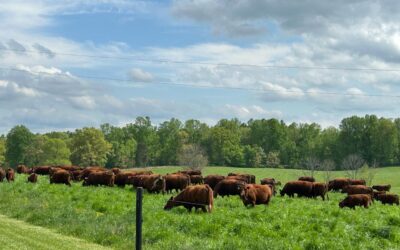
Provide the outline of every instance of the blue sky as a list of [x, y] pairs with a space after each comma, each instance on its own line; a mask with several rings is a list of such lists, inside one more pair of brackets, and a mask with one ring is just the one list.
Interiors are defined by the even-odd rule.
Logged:
[[[174, 117], [184, 120], [194, 118], [212, 124], [222, 118], [238, 118], [244, 121], [254, 118], [277, 118], [289, 122], [316, 122], [324, 126], [337, 126], [342, 118], [352, 115], [376, 114], [380, 116], [397, 117], [399, 113], [399, 98], [393, 97], [400, 94], [400, 71], [384, 71], [390, 69], [400, 69], [400, 18], [397, 14], [400, 6], [397, 1], [380, 2], [367, 0], [354, 2], [342, 1], [319, 1], [313, 0], [302, 2], [263, 0], [230, 1], [197, 0], [153, 1], [98, 0], [17, 1], [0, 1], [0, 97], [0, 133], [5, 133], [16, 124], [24, 124], [36, 132], [73, 129], [85, 126], [97, 126], [106, 122], [116, 125], [125, 125], [140, 115], [150, 116], [155, 124]], [[378, 70], [333, 70], [319, 69], [324, 67], [343, 68], [369, 68]], [[268, 68], [261, 65], [287, 66], [296, 68]]]

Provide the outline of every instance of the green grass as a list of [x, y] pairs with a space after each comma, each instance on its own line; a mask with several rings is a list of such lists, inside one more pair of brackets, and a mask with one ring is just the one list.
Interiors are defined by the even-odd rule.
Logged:
[[83, 240], [58, 234], [48, 229], [36, 226], [33, 226], [24, 222], [13, 219], [0, 215], [0, 243], [1, 249], [16, 250], [20, 250], [24, 249], [28, 250], [42, 250], [46, 249], [51, 250], [55, 249], [62, 250], [74, 249], [77, 250], [104, 250], [109, 249], [98, 245], [90, 243]]
[[[268, 206], [261, 205], [254, 208], [245, 208], [238, 197], [220, 198], [215, 199], [215, 208], [212, 214], [199, 213], [187, 213], [184, 208], [176, 208], [168, 212], [162, 209], [169, 195], [144, 194], [144, 211], [143, 234], [144, 249], [397, 249], [400, 245], [400, 207], [384, 205], [377, 202], [368, 209], [358, 208], [354, 210], [338, 208], [338, 203], [345, 195], [338, 193], [329, 193], [330, 200], [324, 202], [320, 199], [274, 197]], [[47, 177], [41, 177], [38, 184], [25, 183], [25, 176], [18, 175], [15, 183], [0, 183], [0, 213], [36, 225], [54, 229], [61, 234], [73, 236], [116, 249], [130, 249], [134, 248], [135, 223], [134, 192], [129, 188], [83, 187], [77, 183], [69, 187], [62, 185], [49, 185]], [[258, 180], [262, 177], [274, 177], [283, 182], [294, 179], [303, 174], [301, 170], [267, 169], [254, 169], [219, 167], [209, 167], [204, 170], [205, 175], [212, 173], [226, 174], [230, 172], [243, 172], [256, 174]], [[400, 167], [380, 168], [373, 183], [392, 183], [394, 193], [400, 191]], [[159, 173], [171, 173], [181, 168], [175, 167], [161, 167], [153, 170]], [[335, 172], [334, 176], [345, 176], [340, 172]], [[317, 179], [322, 177], [318, 172]]]

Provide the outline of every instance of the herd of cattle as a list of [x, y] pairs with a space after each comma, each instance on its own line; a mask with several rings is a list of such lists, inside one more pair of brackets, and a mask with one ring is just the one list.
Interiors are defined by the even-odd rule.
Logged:
[[[145, 188], [149, 193], [169, 193], [173, 191], [180, 192], [177, 196], [170, 198], [163, 209], [168, 210], [177, 206], [184, 206], [189, 212], [193, 208], [211, 212], [213, 207], [214, 198], [234, 195], [238, 195], [245, 206], [261, 204], [268, 204], [273, 196], [277, 193], [276, 188], [282, 184], [273, 178], [265, 178], [260, 180], [260, 184], [256, 184], [256, 179], [254, 175], [248, 174], [230, 173], [226, 176], [218, 175], [210, 175], [203, 177], [200, 170], [187, 170], [165, 175], [155, 174], [151, 171], [123, 170], [118, 168], [108, 169], [96, 166], [83, 168], [76, 166], [42, 166], [30, 168], [20, 164], [16, 169], [18, 174], [28, 174], [27, 182], [37, 183], [38, 175], [48, 175], [50, 184], [55, 183], [65, 184], [70, 186], [72, 181], [82, 181], [82, 186], [96, 186], [100, 185], [124, 187], [128, 185]], [[370, 187], [366, 186], [365, 180], [355, 180], [347, 178], [337, 178], [326, 183], [322, 182], [316, 182], [313, 177], [303, 176], [297, 180], [287, 182], [280, 190], [280, 195], [292, 197], [296, 194], [301, 197], [329, 199], [328, 191], [340, 191], [348, 195], [338, 204], [341, 208], [348, 207], [362, 206], [368, 208], [375, 199], [385, 204], [399, 204], [399, 195], [388, 193], [392, 185], [377, 185]], [[0, 183], [5, 179], [9, 182], [14, 181], [15, 176], [14, 169], [10, 168], [6, 170], [0, 167]]]

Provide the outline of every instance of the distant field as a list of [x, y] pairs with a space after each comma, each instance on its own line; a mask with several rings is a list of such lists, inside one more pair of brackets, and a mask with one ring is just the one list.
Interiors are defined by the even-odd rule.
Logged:
[[[212, 214], [194, 213], [188, 214], [184, 208], [176, 208], [170, 211], [163, 211], [163, 207], [169, 195], [144, 194], [144, 214], [143, 233], [144, 249], [398, 249], [400, 245], [400, 206], [385, 206], [377, 202], [368, 209], [358, 208], [354, 211], [349, 209], [339, 209], [338, 203], [345, 195], [337, 193], [329, 193], [330, 200], [324, 202], [320, 199], [274, 197], [269, 206], [258, 206], [254, 208], [245, 208], [238, 197], [220, 198], [215, 199], [215, 208]], [[82, 187], [79, 182], [70, 187], [59, 185], [49, 185], [47, 177], [41, 177], [37, 185], [25, 183], [25, 176], [18, 175], [15, 184], [0, 183], [0, 213], [36, 225], [54, 229], [61, 234], [73, 236], [116, 249], [132, 249], [134, 245], [135, 224], [134, 193], [131, 188]], [[295, 179], [303, 173], [299, 170], [230, 168], [226, 167], [209, 167], [204, 170], [205, 175], [212, 173], [226, 174], [230, 172], [254, 173], [258, 179], [262, 177], [274, 177], [284, 182]], [[400, 167], [391, 167], [378, 170], [373, 183], [391, 183], [395, 193], [400, 193]], [[169, 173], [181, 169], [177, 167], [160, 167], [153, 170], [159, 173]], [[334, 176], [344, 176], [343, 172], [335, 172]], [[318, 172], [317, 179], [323, 179]]]

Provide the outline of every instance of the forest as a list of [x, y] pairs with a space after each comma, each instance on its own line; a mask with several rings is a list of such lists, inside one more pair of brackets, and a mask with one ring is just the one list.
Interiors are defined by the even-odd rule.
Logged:
[[22, 163], [28, 166], [49, 165], [62, 165], [99, 166], [128, 168], [135, 167], [186, 165], [181, 161], [185, 152], [194, 151], [193, 157], [202, 156], [210, 166], [261, 167], [292, 168], [306, 168], [306, 162], [313, 159], [318, 162], [330, 161], [333, 169], [338, 170], [343, 168], [343, 160], [350, 155], [356, 155], [369, 165], [380, 166], [395, 165], [400, 162], [400, 118], [394, 119], [380, 118], [375, 115], [365, 115], [364, 117], [354, 116], [344, 118], [338, 127], [323, 128], [317, 123], [287, 123], [274, 119], [252, 119], [247, 122], [242, 122], [237, 119], [221, 119], [213, 127], [198, 120], [188, 120], [184, 122], [174, 118], [156, 125], [152, 123], [149, 117], [137, 117], [134, 122], [121, 127], [103, 123], [99, 128], [87, 127], [65, 132], [51, 132], [40, 134], [32, 133], [25, 125], [16, 125], [7, 134], [0, 137], [0, 165], [14, 167]]

